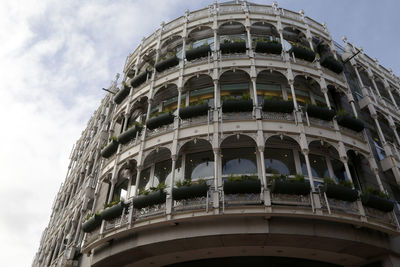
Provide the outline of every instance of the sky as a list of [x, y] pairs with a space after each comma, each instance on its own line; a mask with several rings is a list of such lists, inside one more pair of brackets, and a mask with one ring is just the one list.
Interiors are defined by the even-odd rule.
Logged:
[[[57, 1], [53, 0], [1, 0], [0, 7], [0, 121], [2, 126], [0, 132], [1, 147], [0, 152], [0, 204], [0, 253], [3, 266], [30, 266], [39, 247], [40, 237], [50, 218], [52, 203], [66, 175], [70, 152], [105, 93], [101, 88], [107, 88], [117, 73], [122, 73], [126, 56], [134, 50], [143, 38], [158, 29], [162, 21], [167, 22], [184, 14], [185, 9], [194, 10], [205, 7], [214, 1], [184, 0], [86, 0]], [[326, 22], [333, 39], [342, 44], [341, 37], [346, 34], [348, 41], [361, 48], [372, 58], [378, 58], [380, 64], [393, 70], [396, 75], [400, 76], [400, 54], [398, 48], [400, 41], [400, 18], [397, 13], [400, 9], [400, 0], [323, 0], [280, 0], [278, 6], [295, 11], [304, 10], [306, 15], [321, 23]], [[255, 3], [272, 4], [271, 0], [259, 1]]]

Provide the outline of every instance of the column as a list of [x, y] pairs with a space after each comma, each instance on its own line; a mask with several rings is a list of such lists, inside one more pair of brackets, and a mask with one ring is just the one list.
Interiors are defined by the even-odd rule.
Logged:
[[314, 192], [315, 190], [314, 182], [312, 174], [311, 167], [308, 155], [309, 153], [308, 149], [303, 149], [302, 151], [305, 158], [306, 164], [308, 175], [309, 180], [312, 191]]

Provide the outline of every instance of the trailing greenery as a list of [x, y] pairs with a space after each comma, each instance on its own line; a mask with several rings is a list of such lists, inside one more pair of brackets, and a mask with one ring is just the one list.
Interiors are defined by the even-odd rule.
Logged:
[[[338, 185], [349, 188], [353, 188], [353, 183], [347, 180], [341, 179], [339, 179], [337, 185]], [[323, 179], [325, 184], [331, 184], [335, 185], [336, 184], [334, 179], [332, 178], [326, 177]]]
[[350, 113], [347, 111], [343, 109], [341, 109], [337, 111], [337, 116], [344, 116], [346, 115], [350, 116]]
[[276, 173], [274, 173], [272, 177], [271, 175], [271, 179], [274, 181], [281, 181], [298, 182], [304, 182], [304, 175], [302, 174], [296, 174], [293, 178], [289, 178], [289, 176], [287, 175]]
[[231, 95], [227, 96], [223, 96], [222, 99], [223, 100], [251, 100], [251, 98], [250, 93], [246, 92], [244, 92], [240, 98], [237, 98]]
[[135, 121], [133, 122], [128, 125], [128, 129], [136, 126], [139, 127], [143, 127], [143, 124], [139, 122]]
[[109, 203], [105, 203], [103, 206], [104, 209], [106, 209], [106, 208], [114, 206], [120, 203], [121, 201], [119, 198], [114, 201]]
[[290, 43], [292, 46], [299, 47], [307, 50], [313, 52], [312, 49], [302, 44], [297, 42], [298, 43], [291, 42], [293, 43]]
[[96, 211], [95, 213], [90, 212], [90, 214], [89, 212], [85, 218], [85, 221], [87, 221], [92, 218], [95, 214], [98, 215], [100, 215], [100, 211]]
[[144, 189], [144, 188], [139, 191], [139, 195], [147, 195], [152, 192], [161, 191], [165, 191], [163, 190], [167, 188], [167, 187], [164, 183], [160, 183], [155, 187], [151, 187], [148, 189]]
[[186, 179], [177, 181], [175, 184], [177, 188], [180, 188], [184, 186], [199, 185], [206, 183], [206, 180], [203, 178], [201, 178], [195, 181], [190, 180], [192, 179]]
[[115, 136], [111, 136], [109, 139], [109, 141], [118, 141], [118, 138]]
[[168, 109], [163, 110], [165, 111], [161, 111], [155, 112], [151, 114], [150, 113], [150, 118], [151, 118], [167, 113], [172, 112], [172, 110]]
[[388, 194], [382, 191], [375, 187], [369, 186], [366, 189], [366, 193], [367, 193], [383, 198], [388, 199], [390, 198]]
[[254, 174], [252, 175], [242, 175], [238, 176], [230, 175], [227, 180], [230, 182], [239, 181], [244, 181], [251, 180], [253, 181], [258, 180], [258, 176]]

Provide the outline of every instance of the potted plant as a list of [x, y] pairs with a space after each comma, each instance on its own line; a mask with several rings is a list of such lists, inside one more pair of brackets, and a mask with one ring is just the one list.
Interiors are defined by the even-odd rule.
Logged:
[[275, 112], [288, 113], [292, 113], [294, 108], [293, 101], [288, 100], [288, 101], [281, 99], [277, 98], [273, 98], [269, 97], [271, 98], [265, 98], [263, 102], [263, 105], [262, 110], [268, 112]]
[[136, 137], [136, 135], [138, 132], [140, 133], [143, 127], [143, 125], [138, 122], [135, 121], [135, 122], [131, 124], [128, 126], [128, 130], [125, 131], [118, 136], [118, 142], [122, 144], [126, 144], [127, 143]]
[[109, 158], [111, 156], [117, 151], [119, 143], [117, 137], [113, 136], [108, 140], [110, 141], [101, 151], [101, 156], [105, 158]]
[[353, 184], [349, 181], [344, 180], [340, 179], [337, 185], [334, 180], [330, 178], [325, 178], [324, 180], [324, 184], [321, 189], [325, 193], [327, 197], [346, 201], [353, 202], [357, 200], [358, 196], [358, 192], [354, 189], [353, 188]]
[[155, 65], [155, 69], [158, 71], [156, 72], [161, 72], [167, 69], [177, 65], [179, 64], [179, 60], [175, 52], [170, 52], [169, 54], [168, 52], [167, 58], [162, 59], [156, 64]]
[[198, 102], [194, 103], [187, 107], [181, 107], [179, 111], [179, 117], [182, 119], [186, 119], [198, 116], [207, 115], [209, 107], [207, 102], [205, 101], [200, 101], [202, 102]]
[[233, 41], [225, 39], [223, 43], [220, 44], [220, 50], [222, 54], [237, 53], [245, 53], [246, 51], [246, 44], [245, 40], [239, 38]]
[[309, 104], [307, 104], [306, 107], [306, 111], [308, 115], [308, 116], [317, 118], [328, 121], [331, 121], [336, 114], [336, 111], [333, 109], [329, 109], [328, 107], [324, 106]]
[[323, 66], [329, 69], [338, 74], [342, 72], [343, 70], [343, 64], [339, 61], [334, 58], [333, 55], [326, 55], [328, 56], [323, 56], [320, 61], [321, 62], [321, 66]]
[[225, 181], [224, 182], [223, 189], [225, 194], [241, 194], [260, 193], [261, 191], [261, 183], [257, 176], [255, 175], [243, 175], [239, 176], [231, 176]]
[[290, 179], [289, 179], [287, 175], [275, 174], [272, 177], [273, 182], [272, 180], [271, 191], [273, 193], [283, 194], [298, 195], [306, 195], [310, 193], [310, 186], [309, 182], [305, 181], [304, 176], [305, 175], [300, 174], [296, 174], [294, 178]]
[[384, 212], [390, 212], [393, 210], [394, 206], [394, 202], [390, 200], [388, 195], [384, 192], [383, 192], [376, 188], [372, 187], [368, 186], [370, 187], [367, 187], [366, 192], [361, 195], [361, 200], [363, 204], [363, 205], [380, 210]]
[[158, 112], [152, 115], [152, 116], [146, 123], [147, 128], [151, 130], [155, 129], [164, 125], [166, 125], [170, 124], [174, 122], [174, 115], [169, 111], [166, 111], [162, 112]]
[[225, 112], [249, 112], [253, 110], [253, 102], [251, 98], [249, 93], [243, 93], [242, 97], [240, 98], [229, 97], [224, 99], [222, 105], [222, 111]]
[[130, 87], [129, 87], [125, 84], [123, 84], [122, 89], [121, 89], [115, 94], [114, 98], [114, 102], [117, 104], [119, 104], [129, 95], [130, 91]]
[[260, 53], [266, 53], [277, 54], [281, 54], [282, 50], [282, 44], [277, 41], [266, 41], [261, 38], [259, 39], [257, 39], [255, 47], [255, 52]]
[[298, 58], [311, 62], [313, 62], [315, 58], [315, 53], [309, 48], [299, 43], [295, 43], [297, 44], [293, 44], [291, 48], [288, 52], [289, 52], [289, 54], [293, 53], [294, 54], [296, 58]]
[[88, 214], [85, 221], [82, 225], [82, 228], [83, 232], [87, 233], [91, 232], [101, 225], [102, 219], [99, 212], [94, 213], [96, 214], [90, 213]]
[[207, 195], [208, 189], [209, 187], [204, 179], [198, 179], [197, 181], [193, 182], [192, 180], [186, 179], [182, 181], [177, 181], [175, 185], [177, 186], [172, 189], [172, 196], [174, 200], [178, 200], [189, 199], [199, 197], [203, 197]]
[[137, 209], [145, 208], [146, 207], [165, 203], [166, 199], [166, 192], [163, 190], [167, 187], [164, 183], [160, 183], [157, 187], [152, 187], [148, 190], [143, 189], [139, 192], [139, 196], [133, 198], [132, 201], [133, 207]]
[[145, 82], [146, 82], [148, 74], [150, 77], [151, 73], [151, 72], [147, 70], [139, 74], [132, 79], [130, 83], [132, 88], [136, 88], [137, 87]]
[[339, 110], [337, 114], [336, 119], [339, 125], [353, 130], [357, 132], [359, 132], [363, 130], [364, 129], [364, 125], [363, 121], [352, 116], [346, 111], [342, 110]]
[[100, 214], [102, 219], [109, 221], [118, 217], [121, 216], [122, 213], [125, 206], [124, 202], [123, 201], [118, 199], [119, 200], [114, 201], [110, 203], [106, 203], [105, 202], [103, 211]]
[[192, 48], [192, 47], [188, 50], [185, 51], [186, 59], [189, 61], [193, 60], [198, 58], [207, 57], [210, 52], [211, 54], [211, 50], [210, 47], [208, 43], [204, 43], [204, 44], [196, 48]]

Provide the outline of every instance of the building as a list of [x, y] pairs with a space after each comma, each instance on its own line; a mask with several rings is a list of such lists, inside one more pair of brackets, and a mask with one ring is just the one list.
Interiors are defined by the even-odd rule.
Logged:
[[49, 225], [45, 230], [32, 266], [215, 266], [223, 264], [227, 266], [352, 266], [391, 267], [400, 266], [400, 246], [397, 202], [400, 198], [400, 130], [400, 79], [344, 39], [344, 48], [333, 41], [326, 27], [298, 12], [240, 1], [213, 4], [161, 25], [160, 29], [145, 39], [127, 58], [121, 83], [118, 75], [110, 89], [117, 94], [107, 94], [75, 145], [67, 176], [55, 200]]

